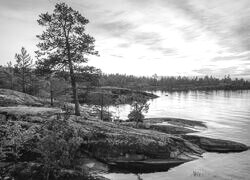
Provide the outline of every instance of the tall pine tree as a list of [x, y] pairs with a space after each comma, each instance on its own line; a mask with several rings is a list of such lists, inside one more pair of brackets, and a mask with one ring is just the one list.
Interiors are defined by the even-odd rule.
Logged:
[[69, 73], [71, 81], [71, 85], [73, 94], [73, 98], [75, 105], [75, 115], [80, 115], [80, 111], [77, 88], [75, 73], [75, 70], [79, 67], [81, 63], [87, 62], [88, 60], [86, 56], [91, 55], [98, 55], [98, 53], [95, 49], [94, 42], [95, 42], [94, 38], [89, 35], [85, 33], [85, 26], [89, 21], [84, 17], [77, 11], [68, 6], [64, 3], [59, 3], [55, 5], [55, 8], [52, 14], [46, 13], [40, 15], [38, 20], [38, 24], [46, 28], [46, 29], [42, 34], [37, 36], [41, 41], [38, 45], [40, 50], [36, 52], [37, 54], [38, 60], [37, 64], [40, 66], [45, 66], [50, 69], [55, 70], [62, 69], [66, 69]]

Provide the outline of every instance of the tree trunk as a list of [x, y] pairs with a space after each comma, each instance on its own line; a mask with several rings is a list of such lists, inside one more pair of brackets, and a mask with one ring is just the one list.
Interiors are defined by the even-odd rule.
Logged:
[[52, 107], [54, 106], [53, 99], [53, 91], [50, 92], [51, 96], [50, 94], [51, 98], [51, 102], [50, 103]]
[[101, 110], [100, 119], [103, 120], [103, 105], [104, 107], [103, 100], [103, 93], [101, 96]]
[[10, 89], [13, 90], [13, 75], [12, 73], [10, 79], [11, 83], [10, 81], [11, 85], [10, 83]]
[[26, 93], [25, 86], [25, 76], [24, 71], [23, 69], [22, 76], [22, 92], [25, 93]]
[[71, 85], [72, 87], [73, 97], [75, 105], [75, 115], [80, 116], [80, 107], [79, 103], [77, 90], [75, 78], [73, 70], [72, 63], [70, 69]]
[[70, 71], [71, 85], [72, 86], [73, 98], [75, 106], [75, 115], [80, 116], [80, 108], [78, 96], [76, 82], [74, 72], [72, 63], [69, 57], [69, 67]]
[[72, 61], [71, 59], [70, 48], [71, 50], [68, 38], [68, 34], [67, 36], [66, 31], [64, 28], [64, 32], [66, 40], [66, 45], [68, 61], [70, 73], [71, 83], [73, 95], [73, 98], [75, 106], [75, 115], [80, 116], [80, 108], [78, 96], [76, 83], [74, 71]]
[[52, 80], [50, 78], [50, 96], [51, 102], [50, 103], [53, 108], [54, 103], [53, 102], [54, 97], [53, 99], [53, 91], [52, 84]]

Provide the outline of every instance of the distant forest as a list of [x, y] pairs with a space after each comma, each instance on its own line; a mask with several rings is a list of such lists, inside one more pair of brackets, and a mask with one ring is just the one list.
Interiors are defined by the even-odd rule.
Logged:
[[199, 90], [239, 90], [250, 89], [250, 82], [246, 80], [237, 78], [233, 79], [228, 75], [223, 78], [216, 78], [211, 76], [197, 77], [189, 77], [181, 76], [175, 77], [173, 76], [169, 77], [163, 76], [165, 77], [157, 76], [156, 74], [151, 77], [144, 77], [146, 76], [139, 77], [131, 75], [113, 74], [102, 74], [99, 84], [102, 86], [115, 86], [124, 88], [128, 88], [140, 90], [153, 90], [172, 91], [176, 91]]

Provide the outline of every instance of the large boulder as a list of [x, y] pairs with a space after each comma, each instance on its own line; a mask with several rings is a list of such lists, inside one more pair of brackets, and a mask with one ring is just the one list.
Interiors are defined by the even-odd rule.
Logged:
[[43, 100], [34, 96], [33, 96], [20, 92], [8, 89], [0, 89], [0, 106], [15, 106], [19, 105], [36, 106], [43, 106]]

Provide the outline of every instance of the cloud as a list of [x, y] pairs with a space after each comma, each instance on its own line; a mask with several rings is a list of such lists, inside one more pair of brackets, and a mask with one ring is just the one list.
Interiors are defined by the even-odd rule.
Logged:
[[177, 55], [178, 54], [178, 50], [173, 48], [159, 47], [154, 47], [156, 46], [152, 47], [153, 50], [160, 51], [164, 56]]
[[154, 32], [139, 32], [135, 33], [132, 37], [134, 42], [137, 43], [146, 45], [151, 46], [156, 46], [161, 44], [161, 42], [163, 39], [160, 35]]
[[117, 47], [122, 48], [127, 48], [131, 46], [131, 44], [129, 43], [121, 43], [117, 45]]
[[[250, 50], [250, 16], [249, 12], [250, 2], [249, 0], [241, 0], [237, 1], [233, 0], [173, 0], [156, 0], [157, 3], [162, 5], [169, 9], [174, 9], [179, 15], [186, 16], [183, 18], [189, 19], [194, 24], [186, 27], [182, 26], [180, 28], [184, 36], [187, 40], [191, 40], [198, 37], [200, 33], [198, 29], [202, 30], [204, 32], [211, 33], [216, 36], [218, 41], [221, 46], [228, 48], [228, 50], [235, 52], [240, 52]], [[145, 1], [141, 0], [137, 1], [137, 3], [140, 2], [142, 6]]]
[[151, 31], [145, 32], [142, 31], [137, 28], [140, 24], [135, 25], [135, 23], [130, 22], [127, 20], [124, 20], [120, 21], [113, 21], [97, 24], [97, 28], [98, 28], [100, 33], [102, 33], [106, 36], [108, 36], [111, 38], [119, 38], [122, 43], [118, 43], [116, 47], [121, 48], [128, 48], [132, 46], [133, 45], [140, 45], [144, 46], [149, 50], [154, 51], [158, 51], [165, 55], [168, 55], [172, 53], [176, 52], [176, 49], [167, 47], [164, 47], [163, 43], [166, 39], [159, 33]]
[[131, 42], [139, 44], [146, 46], [149, 50], [158, 51], [162, 53], [164, 55], [169, 55], [176, 52], [176, 49], [172, 48], [164, 47], [163, 42], [165, 39], [160, 34], [153, 32], [137, 32], [133, 34], [130, 40]]
[[232, 75], [237, 74], [238, 68], [237, 66], [231, 66], [233, 67], [219, 68], [215, 69], [217, 68], [206, 67], [194, 70], [193, 71], [198, 73], [202, 75], [208, 75], [219, 76], [223, 76], [228, 74]]
[[14, 1], [12, 1], [0, 0], [1, 8], [4, 9], [12, 9], [17, 11], [21, 11], [30, 10], [36, 8], [38, 8], [40, 6], [44, 6], [45, 4], [49, 4], [52, 2], [50, 1], [42, 0], [37, 3], [37, 1], [31, 0]]
[[249, 65], [250, 67], [250, 61], [248, 62], [242, 63], [245, 65]]
[[123, 56], [115, 54], [111, 54], [111, 56], [118, 58], [123, 58]]
[[241, 17], [239, 25], [235, 27], [234, 31], [234, 35], [238, 38], [239, 38], [239, 39], [241, 43], [241, 45], [244, 49], [245, 50], [250, 50], [250, 15], [249, 15], [245, 17]]
[[198, 8], [193, 4], [191, 3], [194, 1], [181, 0], [175, 1], [177, 0], [170, 0], [164, 1], [166, 0], [161, 0], [162, 3], [167, 5], [167, 6], [171, 5], [170, 6], [174, 7], [178, 10], [181, 10], [185, 15], [190, 16], [188, 17], [197, 21], [202, 24], [204, 23], [205, 16], [205, 12]]
[[231, 54], [230, 55], [218, 56], [212, 59], [212, 61], [216, 62], [217, 61], [229, 61], [233, 60], [240, 61], [248, 61], [250, 60], [249, 58], [250, 52], [244, 52], [246, 53]]
[[132, 23], [125, 21], [109, 21], [111, 22], [106, 22], [100, 23], [96, 25], [96, 28], [98, 28], [103, 32], [108, 35], [118, 37], [120, 37], [129, 32], [133, 30], [136, 26]]
[[248, 69], [245, 69], [241, 72], [237, 74], [236, 75], [236, 76], [241, 77], [246, 77], [247, 75], [247, 78], [250, 78], [250, 68], [246, 68]]

